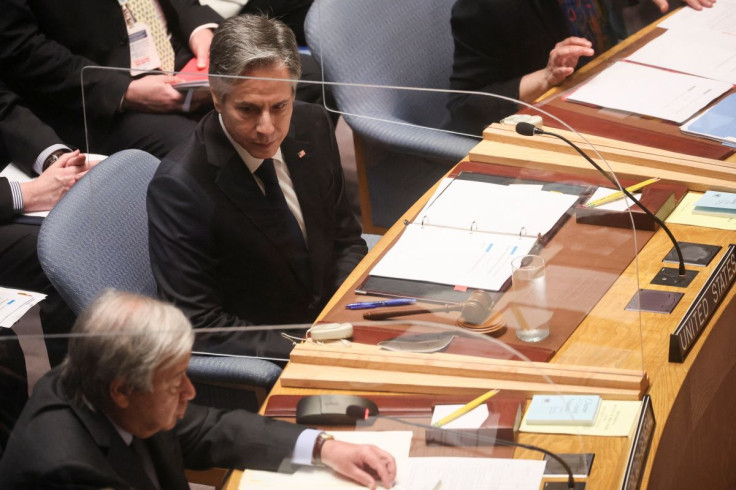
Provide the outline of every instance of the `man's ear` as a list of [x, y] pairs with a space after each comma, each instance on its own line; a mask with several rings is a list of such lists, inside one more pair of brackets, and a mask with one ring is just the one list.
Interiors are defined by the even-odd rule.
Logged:
[[221, 102], [217, 95], [216, 95], [214, 91], [211, 91], [211, 94], [213, 101], [215, 109], [218, 113], [221, 113]]
[[109, 394], [111, 401], [119, 408], [123, 409], [127, 408], [130, 402], [130, 391], [123, 379], [116, 379], [110, 383]]

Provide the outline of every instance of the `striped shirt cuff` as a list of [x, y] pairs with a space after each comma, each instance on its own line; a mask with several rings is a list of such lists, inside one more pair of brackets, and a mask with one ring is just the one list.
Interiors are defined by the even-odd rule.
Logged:
[[19, 182], [9, 181], [9, 184], [11, 192], [13, 205], [13, 210], [15, 214], [21, 214], [23, 211], [23, 199], [21, 187]]

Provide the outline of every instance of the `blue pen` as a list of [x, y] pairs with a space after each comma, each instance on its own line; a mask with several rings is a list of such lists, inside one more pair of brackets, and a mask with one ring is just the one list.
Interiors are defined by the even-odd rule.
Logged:
[[411, 298], [398, 298], [372, 302], [361, 302], [351, 303], [345, 306], [346, 308], [351, 310], [370, 309], [387, 306], [397, 306], [410, 305], [415, 303], [417, 299]]

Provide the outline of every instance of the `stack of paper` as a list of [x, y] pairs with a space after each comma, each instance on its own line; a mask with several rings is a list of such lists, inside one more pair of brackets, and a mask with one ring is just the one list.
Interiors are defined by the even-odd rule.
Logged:
[[686, 133], [704, 137], [727, 143], [736, 144], [736, 94], [732, 94], [691, 120], [681, 126], [681, 130]]
[[681, 123], [687, 120], [712, 101], [731, 89], [731, 83], [668, 71], [623, 61], [614, 64], [587, 83], [567, 96], [567, 100], [656, 117]]
[[29, 291], [18, 290], [0, 287], [0, 327], [6, 328], [10, 328], [32, 307], [47, 297], [46, 295]]
[[732, 193], [713, 191], [707, 191], [703, 197], [696, 202], [694, 207], [693, 212], [697, 214], [703, 214], [713, 216], [720, 216], [730, 218], [736, 218], [736, 194]]

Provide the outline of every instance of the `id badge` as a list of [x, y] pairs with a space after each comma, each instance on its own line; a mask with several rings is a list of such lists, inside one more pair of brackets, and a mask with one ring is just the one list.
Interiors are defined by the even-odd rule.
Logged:
[[144, 22], [136, 22], [131, 26], [127, 27], [131, 59], [131, 76], [135, 76], [145, 71], [149, 71], [157, 69], [161, 66], [161, 62], [150, 28]]

